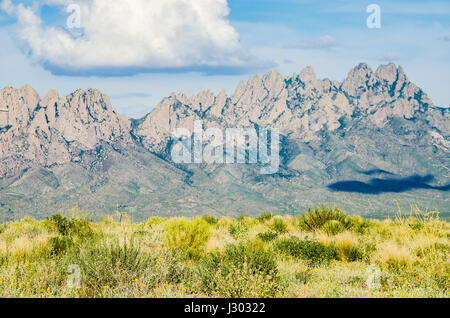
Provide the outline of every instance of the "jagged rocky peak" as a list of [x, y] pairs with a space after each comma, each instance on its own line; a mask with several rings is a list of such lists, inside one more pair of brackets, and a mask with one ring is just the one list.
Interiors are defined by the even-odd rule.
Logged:
[[359, 65], [352, 69], [349, 73], [347, 77], [343, 82], [341, 88], [342, 90], [352, 97], [356, 97], [367, 90], [368, 82], [372, 76], [373, 72], [369, 65], [365, 63], [360, 63]]
[[191, 105], [193, 109], [198, 110], [202, 112], [206, 111], [207, 109], [215, 103], [216, 97], [214, 93], [210, 90], [209, 89], [201, 92], [192, 96], [184, 103]]
[[132, 138], [129, 132], [131, 128], [131, 124], [125, 116], [119, 115], [112, 109], [109, 97], [98, 90], [92, 89], [86, 90], [79, 90], [69, 95], [63, 97], [54, 105], [56, 117], [55, 122], [52, 126], [62, 133], [66, 140], [76, 142], [86, 149], [92, 149], [95, 145], [101, 141], [113, 143], [123, 140], [128, 141]]
[[417, 113], [421, 113], [434, 106], [432, 102], [425, 92], [409, 80], [404, 71], [403, 68], [392, 63], [385, 65], [380, 65], [374, 73], [366, 63], [362, 63], [349, 72], [348, 76], [343, 82], [340, 89], [348, 96], [349, 102], [356, 107], [369, 113], [368, 115], [376, 125], [382, 127], [390, 117], [404, 117], [408, 119], [415, 117]]
[[377, 69], [375, 73], [380, 80], [383, 80], [390, 85], [392, 85], [395, 81], [399, 80], [406, 81], [408, 80], [401, 66], [397, 67], [394, 63], [390, 63], [386, 65], [380, 65]]
[[25, 85], [19, 89], [11, 87], [6, 87], [0, 91], [0, 108], [4, 109], [8, 109], [8, 113], [0, 117], [0, 127], [11, 126], [26, 126], [30, 120], [39, 103], [40, 98], [38, 93], [29, 85]]
[[60, 97], [57, 91], [51, 90], [41, 100], [35, 90], [28, 85], [18, 89], [7, 87], [0, 92], [0, 107], [10, 111], [0, 113], [0, 176], [4, 176], [21, 169], [25, 169], [36, 164], [44, 166], [60, 164], [79, 159], [81, 152], [94, 149], [101, 141], [118, 146], [132, 142], [130, 121], [124, 116], [118, 114], [112, 110], [110, 101], [108, 96], [95, 89], [78, 90], [69, 95]]
[[279, 128], [283, 133], [295, 136], [305, 141], [320, 140], [320, 132], [325, 129], [331, 132], [341, 127], [341, 118], [346, 117], [353, 121], [358, 121], [368, 125], [384, 127], [392, 117], [397, 117], [410, 119], [432, 106], [432, 102], [422, 90], [409, 81], [403, 69], [394, 64], [380, 65], [375, 73], [367, 63], [360, 63], [350, 71], [347, 77], [343, 82], [319, 79], [311, 66], [304, 68], [300, 73], [286, 78], [277, 71], [271, 71], [261, 77], [257, 75], [250, 76], [247, 82], [240, 81], [234, 93], [229, 97], [223, 92], [216, 96], [213, 92], [207, 90], [188, 98], [183, 94], [174, 95], [162, 101], [153, 112], [146, 116], [136, 131], [147, 148], [157, 152], [164, 148], [172, 130], [178, 127], [190, 128], [195, 120], [202, 119], [206, 126], [233, 127], [244, 127], [256, 125]]
[[282, 74], [277, 71], [274, 70], [269, 73], [265, 74], [263, 77], [263, 81], [265, 89], [268, 91], [270, 97], [276, 97], [280, 95], [283, 89], [285, 89], [286, 85], [285, 83], [285, 79]]
[[299, 80], [305, 83], [312, 82], [316, 80], [317, 79], [315, 71], [310, 65], [302, 70], [298, 77]]
[[113, 110], [108, 96], [95, 89], [79, 90], [66, 96], [59, 96], [57, 91], [51, 90], [41, 100], [35, 90], [29, 85], [19, 89], [7, 87], [0, 91], [0, 108], [8, 108], [9, 112], [0, 112], [0, 175], [20, 161], [25, 169], [33, 163], [48, 165], [78, 160], [81, 152], [94, 149], [101, 142], [112, 144], [119, 148], [134, 143], [133, 133], [147, 150], [157, 153], [165, 153], [172, 132], [177, 128], [182, 127], [192, 130], [195, 120], [202, 120], [205, 127], [249, 127], [255, 125], [279, 128], [281, 133], [305, 142], [320, 141], [324, 131], [332, 133], [341, 128], [343, 118], [358, 125], [383, 127], [389, 123], [391, 118], [418, 118], [434, 130], [434, 140], [445, 140], [449, 134], [448, 124], [448, 111], [436, 110], [427, 95], [419, 88], [408, 80], [403, 69], [394, 64], [380, 65], [374, 73], [368, 64], [361, 63], [350, 71], [347, 78], [342, 82], [318, 79], [313, 67], [307, 67], [299, 73], [287, 78], [275, 70], [261, 76], [255, 75], [250, 77], [247, 82], [241, 81], [233, 94], [229, 97], [225, 91], [216, 94], [208, 89], [190, 97], [183, 93], [174, 93], [163, 99], [159, 105], [132, 128], [130, 121]]

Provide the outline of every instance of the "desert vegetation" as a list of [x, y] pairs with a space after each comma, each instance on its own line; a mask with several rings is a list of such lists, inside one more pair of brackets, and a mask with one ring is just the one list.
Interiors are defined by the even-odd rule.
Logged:
[[313, 207], [299, 216], [263, 214], [257, 218], [242, 216], [238, 218], [225, 217], [165, 218], [153, 217], [142, 223], [131, 222], [126, 216], [111, 215], [95, 222], [91, 221], [87, 212], [76, 209], [40, 221], [30, 218], [0, 225], [0, 297], [240, 297], [448, 297], [450, 282], [450, 229], [448, 221], [440, 220], [437, 212], [424, 213], [419, 211], [384, 220], [372, 220], [347, 215], [337, 207]]

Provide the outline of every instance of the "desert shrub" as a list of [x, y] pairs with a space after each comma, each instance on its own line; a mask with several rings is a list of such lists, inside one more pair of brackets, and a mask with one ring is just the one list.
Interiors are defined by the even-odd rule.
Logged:
[[246, 225], [248, 228], [249, 230], [260, 222], [256, 219], [252, 217], [245, 215], [240, 215], [236, 220], [236, 221]]
[[339, 260], [348, 261], [350, 262], [363, 260], [364, 256], [363, 250], [359, 248], [357, 239], [349, 232], [338, 234], [335, 238], [333, 245], [336, 251], [337, 257]]
[[151, 236], [152, 234], [152, 233], [143, 229], [139, 229], [133, 232], [133, 237], [139, 237], [143, 238], [147, 236]]
[[272, 252], [264, 250], [263, 247], [254, 242], [244, 242], [246, 243], [234, 244], [228, 245], [225, 249], [225, 263], [228, 265], [234, 265], [238, 267], [245, 263], [254, 271], [262, 272], [267, 275], [276, 273], [276, 263], [275, 256]]
[[180, 249], [192, 256], [197, 256], [211, 236], [210, 226], [205, 220], [201, 219], [188, 220], [182, 219], [175, 219], [168, 221], [164, 228], [164, 241], [169, 248]]
[[417, 222], [413, 223], [409, 223], [408, 225], [411, 229], [415, 231], [419, 231], [423, 229], [424, 227], [423, 223]]
[[258, 217], [259, 222], [263, 223], [273, 218], [275, 216], [272, 213], [264, 212]]
[[71, 226], [70, 231], [70, 235], [75, 236], [79, 238], [86, 238], [91, 237], [94, 233], [92, 229], [88, 220], [86, 219], [72, 219], [70, 222]]
[[146, 223], [146, 226], [150, 228], [154, 228], [153, 227], [162, 223], [166, 220], [165, 219], [160, 217], [152, 217], [148, 219]]
[[218, 219], [216, 217], [210, 216], [204, 216], [201, 218], [209, 224], [212, 225], [216, 225], [218, 223]]
[[190, 273], [185, 261], [187, 256], [179, 250], [172, 250], [170, 249], [161, 251], [159, 255], [157, 255], [154, 274], [155, 273], [159, 274], [158, 280], [154, 283], [162, 283], [177, 284], [183, 282], [187, 277]]
[[425, 222], [422, 220], [416, 217], [409, 217], [406, 221], [406, 223], [410, 229], [411, 229], [414, 231], [419, 231], [425, 228]]
[[24, 261], [35, 261], [40, 260], [49, 256], [50, 252], [48, 241], [48, 234], [41, 234], [34, 237], [29, 237], [25, 235], [18, 237], [13, 240], [8, 244], [7, 253], [6, 255], [12, 260], [21, 262]]
[[7, 226], [6, 224], [0, 224], [0, 234], [1, 234], [6, 230]]
[[267, 231], [266, 232], [258, 233], [257, 237], [264, 241], [264, 242], [268, 242], [272, 241], [277, 238], [279, 234], [277, 232]]
[[247, 223], [245, 222], [236, 220], [236, 221], [231, 223], [228, 228], [228, 231], [231, 236], [235, 239], [239, 239], [243, 237], [248, 233], [249, 229], [249, 227]]
[[294, 274], [294, 278], [299, 282], [303, 284], [307, 284], [313, 277], [314, 276], [312, 270], [309, 268], [305, 268], [307, 269], [296, 271]]
[[338, 234], [344, 231], [344, 227], [343, 227], [342, 223], [336, 220], [329, 220], [324, 224], [323, 229], [329, 236], [333, 236]]
[[286, 222], [280, 217], [276, 217], [278, 218], [275, 218], [270, 222], [269, 227], [272, 230], [280, 234], [284, 234], [284, 233], [288, 232]]
[[230, 298], [270, 298], [275, 296], [280, 288], [276, 278], [275, 280], [271, 275], [265, 275], [261, 272], [255, 272], [245, 263], [239, 267], [232, 265], [228, 268], [225, 273], [223, 268], [219, 267], [216, 272], [213, 272], [210, 281], [214, 283], [208, 288], [204, 289], [205, 292], [213, 297]]
[[68, 250], [74, 246], [74, 244], [73, 240], [69, 237], [51, 237], [50, 239], [49, 237], [50, 253], [53, 255], [59, 255], [63, 254]]
[[69, 221], [64, 217], [58, 214], [55, 214], [48, 218], [49, 223], [55, 227], [59, 234], [65, 236], [69, 234], [69, 227], [70, 229]]
[[368, 241], [360, 243], [359, 248], [360, 251], [362, 255], [361, 258], [361, 260], [369, 263], [371, 258], [371, 254], [376, 251], [376, 243], [372, 241]]
[[[185, 252], [179, 249], [166, 249], [160, 249], [154, 250], [148, 260], [145, 270], [139, 279], [140, 283], [146, 285], [147, 287], [154, 288], [158, 286], [183, 284], [184, 285], [190, 284], [192, 280], [192, 273], [195, 262], [189, 260]], [[125, 285], [130, 282], [124, 281]]]
[[47, 233], [47, 229], [38, 221], [34, 219], [28, 217], [24, 217], [21, 221], [16, 222], [12, 222], [2, 225], [3, 229], [2, 234], [3, 238], [9, 242], [17, 238], [27, 237], [30, 238], [38, 236]]
[[448, 244], [443, 243], [439, 242], [434, 242], [428, 246], [423, 249], [422, 253], [418, 253], [418, 256], [432, 255], [434, 256], [438, 253], [444, 256], [449, 255], [450, 255], [450, 245]]
[[86, 238], [92, 235], [93, 233], [89, 223], [89, 220], [85, 219], [69, 219], [58, 214], [52, 216], [47, 219], [48, 223], [47, 224], [52, 228], [56, 230], [60, 235], [65, 236], [76, 236], [80, 238]]
[[234, 220], [230, 217], [223, 217], [219, 219], [218, 218], [218, 223], [216, 224], [216, 228], [221, 229], [225, 229], [227, 230], [230, 224], [234, 222]]
[[370, 228], [374, 226], [374, 222], [370, 220], [364, 219], [357, 215], [348, 218], [350, 224], [347, 228], [359, 234], [363, 234], [367, 233]]
[[292, 237], [288, 238], [279, 239], [275, 244], [275, 248], [281, 253], [301, 259], [305, 260], [308, 264], [313, 265], [319, 265], [323, 263], [326, 263], [334, 259], [337, 259], [337, 254], [335, 249], [333, 245], [328, 246], [316, 241], [307, 239], [301, 240], [296, 237]]
[[314, 209], [308, 208], [307, 213], [299, 217], [298, 222], [301, 229], [308, 231], [312, 231], [323, 228], [324, 225], [329, 221], [338, 221], [345, 230], [351, 228], [352, 224], [347, 215], [343, 212], [337, 207], [329, 207], [322, 205], [321, 207], [315, 206]]
[[245, 222], [247, 219], [252, 218], [250, 216], [243, 214], [236, 218], [237, 221], [240, 221]]
[[73, 263], [80, 266], [83, 277], [82, 282], [85, 286], [86, 296], [92, 296], [94, 297], [102, 295], [102, 288], [107, 287], [114, 288], [124, 282], [130, 282], [140, 277], [149, 268], [152, 263], [151, 257], [143, 253], [132, 239], [121, 244], [117, 241], [113, 242], [102, 241], [85, 247], [81, 249], [79, 254], [74, 257]]
[[393, 241], [382, 243], [372, 256], [373, 260], [381, 265], [393, 270], [405, 269], [413, 262], [414, 258], [410, 251], [404, 246], [401, 246], [394, 242]]
[[224, 251], [212, 252], [202, 258], [199, 265], [199, 269], [198, 273], [200, 278], [201, 284], [200, 288], [205, 292], [214, 296], [225, 297], [273, 297], [279, 288], [279, 280], [275, 256], [272, 252], [265, 250], [256, 244], [247, 243], [228, 245]]

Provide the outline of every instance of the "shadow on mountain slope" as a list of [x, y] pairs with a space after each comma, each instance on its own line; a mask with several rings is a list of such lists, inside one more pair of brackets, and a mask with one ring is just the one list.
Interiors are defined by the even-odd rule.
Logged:
[[398, 179], [382, 179], [376, 178], [372, 179], [367, 183], [355, 180], [338, 182], [326, 186], [331, 190], [341, 192], [352, 192], [366, 194], [397, 193], [405, 192], [410, 190], [419, 189], [427, 189], [443, 191], [450, 191], [450, 184], [443, 186], [433, 186], [427, 183], [434, 181], [434, 176], [428, 175], [423, 177], [415, 175], [414, 176]]

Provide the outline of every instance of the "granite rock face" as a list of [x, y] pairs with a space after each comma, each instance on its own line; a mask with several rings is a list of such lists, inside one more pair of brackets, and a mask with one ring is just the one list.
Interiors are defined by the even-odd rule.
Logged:
[[348, 77], [342, 82], [318, 79], [312, 67], [305, 68], [301, 73], [285, 78], [275, 70], [261, 77], [252, 75], [247, 83], [241, 82], [234, 93], [230, 97], [223, 91], [216, 96], [210, 90], [188, 98], [183, 94], [174, 94], [162, 101], [153, 112], [148, 115], [137, 128], [135, 132], [141, 139], [145, 147], [151, 151], [160, 152], [165, 148], [172, 132], [179, 127], [191, 129], [195, 120], [203, 120], [206, 127], [251, 127], [255, 125], [279, 128], [282, 134], [308, 142], [320, 139], [321, 131], [333, 132], [342, 127], [342, 120], [346, 118], [355, 119], [366, 125], [382, 128], [388, 123], [389, 119], [396, 117], [410, 120], [424, 115], [429, 117], [432, 130], [436, 140], [446, 140], [449, 135], [449, 126], [444, 124], [448, 111], [435, 108], [432, 102], [422, 90], [409, 81], [402, 68], [391, 64], [380, 66], [374, 73], [367, 64], [362, 63], [349, 72]]
[[0, 177], [10, 176], [34, 166], [49, 166], [79, 161], [81, 152], [94, 149], [101, 141], [117, 145], [124, 145], [132, 142], [130, 131], [131, 127], [129, 120], [113, 111], [108, 97], [97, 90], [78, 91], [68, 96], [59, 97], [57, 92], [53, 90], [49, 91], [46, 96], [41, 99], [35, 90], [29, 86], [25, 86], [19, 89], [8, 87], [0, 91], [0, 108], [8, 109], [8, 112], [2, 112], [0, 116]]
[[[19, 89], [7, 87], [0, 91], [0, 108], [9, 110], [0, 114], [0, 221], [17, 219], [26, 213], [42, 217], [78, 205], [96, 215], [108, 214], [117, 209], [143, 219], [151, 215], [161, 216], [203, 214], [225, 215], [258, 214], [264, 211], [279, 213], [295, 213], [308, 206], [321, 203], [338, 205], [348, 212], [374, 216], [386, 215], [399, 205], [409, 210], [410, 204], [418, 204], [449, 216], [450, 112], [448, 108], [435, 107], [427, 94], [408, 79], [403, 69], [393, 64], [382, 65], [374, 72], [366, 63], [354, 67], [343, 82], [317, 78], [313, 68], [307, 67], [298, 74], [286, 77], [275, 71], [240, 82], [234, 93], [204, 91], [190, 97], [182, 93], [174, 93], [161, 101], [152, 112], [138, 120], [131, 120], [113, 111], [109, 97], [95, 89], [79, 90], [62, 98], [54, 89], [41, 98], [33, 88], [27, 85]], [[169, 155], [172, 145], [169, 139], [177, 127], [192, 130], [196, 120], [202, 120], [205, 128], [244, 128], [255, 127], [278, 128], [282, 136], [280, 171], [272, 176], [260, 176], [260, 168], [250, 165], [181, 165], [173, 163]]]

